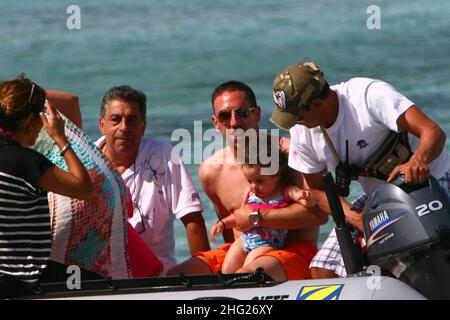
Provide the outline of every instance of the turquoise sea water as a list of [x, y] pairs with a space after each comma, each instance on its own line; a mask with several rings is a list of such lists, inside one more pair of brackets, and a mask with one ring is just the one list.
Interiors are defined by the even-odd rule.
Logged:
[[[44, 87], [72, 92], [79, 96], [85, 129], [92, 139], [98, 138], [97, 120], [100, 100], [105, 91], [113, 85], [129, 84], [144, 91], [148, 96], [148, 126], [146, 134], [170, 142], [173, 130], [183, 127], [193, 132], [193, 120], [203, 121], [203, 129], [211, 128], [210, 93], [221, 82], [233, 79], [244, 81], [252, 87], [263, 110], [262, 128], [273, 128], [268, 119], [273, 106], [271, 83], [276, 72], [286, 65], [304, 60], [314, 60], [325, 73], [330, 84], [344, 81], [355, 76], [364, 76], [382, 79], [390, 83], [416, 103], [450, 135], [450, 4], [448, 0], [418, 1], [398, 0], [394, 1], [326, 0], [311, 1], [295, 0], [226, 0], [211, 1], [201, 0], [183, 0], [81, 1], [24, 0], [20, 1], [0, 0], [0, 79], [6, 79], [22, 72]], [[81, 11], [81, 30], [68, 30], [66, 8], [73, 4], [78, 5]], [[176, 222], [177, 258], [181, 261], [189, 256], [182, 224]], [[366, 11], [371, 4], [380, 7], [381, 29], [369, 30], [365, 21], [372, 15]], [[205, 217], [208, 229], [215, 221], [215, 214], [206, 196], [201, 192], [205, 207]], [[189, 169], [199, 189], [197, 174], [198, 165], [192, 164]], [[321, 242], [332, 227], [331, 223], [322, 228]], [[360, 190], [355, 187], [352, 197]]]

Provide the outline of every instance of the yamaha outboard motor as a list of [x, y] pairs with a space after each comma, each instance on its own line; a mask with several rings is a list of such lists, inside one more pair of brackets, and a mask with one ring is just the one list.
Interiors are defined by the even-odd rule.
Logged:
[[399, 178], [391, 184], [384, 184], [378, 187], [369, 197], [363, 213], [363, 223], [369, 261], [379, 266], [401, 280], [415, 288], [429, 299], [450, 299], [450, 200], [447, 192], [441, 188], [436, 179], [430, 176], [426, 184], [418, 186], [411, 186], [404, 183], [403, 177]]

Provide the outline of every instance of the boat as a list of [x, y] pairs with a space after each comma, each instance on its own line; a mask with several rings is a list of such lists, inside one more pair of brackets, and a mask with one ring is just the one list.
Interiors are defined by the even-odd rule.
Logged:
[[336, 232], [341, 249], [348, 277], [335, 279], [274, 281], [261, 268], [254, 273], [161, 277], [119, 280], [106, 279], [80, 282], [76, 290], [67, 283], [46, 283], [29, 289], [18, 299], [38, 299], [129, 300], [274, 300], [399, 300], [450, 299], [450, 201], [447, 194], [431, 176], [425, 184], [412, 187], [405, 184], [401, 177], [390, 184], [383, 184], [370, 195], [363, 213], [363, 224], [368, 249], [367, 254], [369, 261], [374, 265], [364, 266], [360, 250], [355, 246], [344, 218], [336, 187], [331, 174], [327, 173], [324, 177], [327, 196], [336, 226]]
[[253, 300], [257, 301], [294, 300], [396, 300], [400, 299], [413, 300], [422, 300], [427, 299], [421, 293], [399, 280], [383, 276], [376, 278], [372, 276], [358, 276], [346, 278], [313, 280], [294, 280], [282, 282], [275, 281], [262, 272], [257, 271], [256, 273], [165, 277], [119, 280], [99, 280], [82, 282], [80, 289], [69, 290], [66, 283], [41, 284], [35, 291], [26, 292], [20, 299], [96, 300]]

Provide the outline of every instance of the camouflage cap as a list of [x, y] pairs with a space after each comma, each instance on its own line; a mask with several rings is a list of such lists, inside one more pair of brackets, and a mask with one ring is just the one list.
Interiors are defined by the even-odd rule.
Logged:
[[290, 65], [279, 72], [276, 76], [273, 82], [273, 95], [276, 106], [269, 120], [282, 129], [289, 130], [295, 123], [301, 110], [306, 108], [311, 104], [312, 100], [318, 97], [325, 86], [326, 82], [323, 74], [313, 62], [305, 62], [303, 63]]

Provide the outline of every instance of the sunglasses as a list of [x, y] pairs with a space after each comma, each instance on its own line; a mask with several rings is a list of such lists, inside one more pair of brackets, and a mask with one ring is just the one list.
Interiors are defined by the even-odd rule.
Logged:
[[136, 231], [139, 235], [140, 234], [146, 231], [145, 221], [142, 209], [140, 205], [138, 203], [134, 202], [133, 205], [135, 213], [137, 210], [139, 214], [141, 219], [141, 224], [142, 228], [139, 228], [141, 230], [137, 230], [138, 228], [136, 228]]
[[35, 83], [32, 83], [32, 86], [30, 94], [28, 101], [29, 105], [32, 101], [32, 100], [34, 92], [36, 86]]
[[38, 86], [33, 82], [32, 81], [32, 86], [30, 92], [30, 94], [28, 100], [25, 104], [25, 108], [28, 108], [29, 112], [33, 112], [37, 115], [42, 111], [46, 112], [45, 99], [43, 107], [37, 108], [36, 109], [36, 105], [42, 101], [39, 101], [39, 93], [38, 95], [34, 94], [38, 91]]
[[250, 108], [244, 107], [240, 107], [235, 109], [227, 110], [223, 110], [218, 113], [218, 118], [221, 123], [226, 122], [230, 120], [232, 116], [232, 112], [234, 111], [236, 115], [237, 118], [242, 119], [246, 118], [251, 113], [249, 112], [255, 109], [255, 107], [248, 107]]

